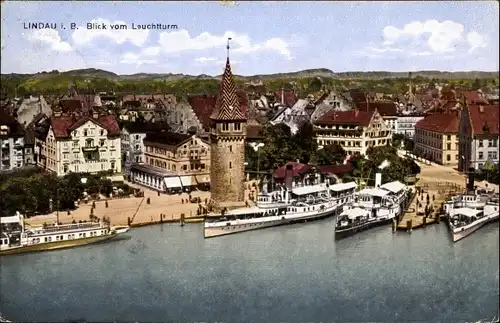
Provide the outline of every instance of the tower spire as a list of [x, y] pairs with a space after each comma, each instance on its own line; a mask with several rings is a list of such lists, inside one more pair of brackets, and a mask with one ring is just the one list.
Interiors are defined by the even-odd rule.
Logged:
[[230, 38], [229, 36], [227, 39], [227, 47], [226, 45], [227, 53], [227, 60], [229, 60], [229, 56], [230, 44], [230, 40], [232, 40], [231, 36]]

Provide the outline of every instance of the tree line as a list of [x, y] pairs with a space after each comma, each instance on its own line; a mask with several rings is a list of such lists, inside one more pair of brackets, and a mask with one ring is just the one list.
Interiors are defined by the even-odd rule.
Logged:
[[[13, 215], [18, 211], [29, 216], [40, 214], [46, 214], [58, 210], [74, 210], [76, 207], [75, 202], [79, 200], [83, 197], [84, 192], [91, 196], [101, 195], [108, 196], [113, 192], [113, 186], [119, 186], [117, 183], [113, 183], [102, 174], [70, 173], [63, 177], [59, 177], [52, 173], [45, 172], [39, 168], [30, 170], [0, 175], [0, 216], [9, 216]], [[82, 183], [82, 178], [86, 178], [86, 183]], [[121, 189], [129, 186], [120, 185]]]
[[[315, 138], [313, 126], [309, 123], [304, 123], [294, 135], [286, 124], [271, 125], [267, 124], [262, 130], [261, 134], [264, 145], [256, 152], [250, 144], [246, 145], [246, 155], [247, 169], [251, 171], [271, 172], [290, 161], [297, 161], [305, 164], [324, 165], [341, 165], [348, 156], [341, 145], [335, 144], [319, 147]], [[407, 177], [413, 177], [420, 172], [420, 167], [412, 160], [399, 157], [396, 146], [388, 145], [387, 146], [371, 147], [367, 150], [367, 156], [356, 155], [349, 157], [354, 169], [350, 173], [346, 174], [347, 180], [354, 180], [373, 181], [375, 172], [380, 171], [385, 182], [398, 180], [404, 182]], [[388, 165], [385, 169], [377, 170], [384, 160], [388, 161]]]

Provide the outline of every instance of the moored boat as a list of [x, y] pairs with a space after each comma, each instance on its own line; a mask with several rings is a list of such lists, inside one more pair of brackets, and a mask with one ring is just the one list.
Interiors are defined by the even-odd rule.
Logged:
[[291, 169], [287, 164], [285, 184], [268, 193], [266, 188], [257, 198], [256, 206], [224, 211], [216, 215], [208, 216], [204, 224], [204, 237], [208, 238], [264, 228], [320, 219], [335, 215], [341, 210], [343, 205], [349, 202], [357, 185], [353, 182], [333, 184], [334, 178], [321, 178], [320, 174], [314, 174], [308, 177], [304, 177], [301, 182], [292, 180]]
[[105, 223], [88, 222], [60, 225], [56, 224], [33, 228], [25, 228], [23, 217], [18, 211], [15, 216], [0, 218], [2, 229], [0, 239], [0, 256], [53, 250], [76, 247], [96, 243], [113, 239], [125, 233], [129, 230], [129, 226], [120, 226], [112, 227]]
[[335, 225], [335, 239], [337, 240], [345, 238], [373, 227], [390, 223], [398, 216], [403, 213], [411, 199], [411, 192], [406, 185], [396, 181], [380, 185], [381, 177], [378, 173], [376, 176], [376, 187], [370, 188], [366, 188], [354, 194], [353, 201], [344, 206], [342, 212], [337, 218]]
[[452, 197], [452, 198], [444, 204], [445, 214], [448, 219], [448, 224], [453, 242], [456, 242], [468, 236], [490, 222], [498, 221], [499, 217], [499, 200], [498, 195], [487, 196], [489, 195], [466, 194]]

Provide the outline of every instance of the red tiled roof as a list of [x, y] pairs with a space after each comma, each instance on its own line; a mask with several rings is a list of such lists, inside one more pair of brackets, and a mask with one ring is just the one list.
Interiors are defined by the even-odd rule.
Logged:
[[173, 146], [177, 146], [183, 143], [192, 137], [192, 135], [179, 133], [168, 131], [163, 131], [161, 132], [148, 133], [145, 138], [143, 142], [147, 142], [168, 145]]
[[261, 133], [261, 130], [264, 128], [260, 125], [247, 125], [246, 130], [247, 131], [246, 136], [247, 140], [255, 140], [262, 139], [263, 137]]
[[350, 95], [354, 103], [366, 103], [367, 99], [367, 97], [365, 93], [361, 91], [349, 91]]
[[376, 109], [382, 117], [383, 116], [396, 116], [398, 112], [397, 113], [397, 108], [395, 103], [393, 102], [372, 102], [374, 103], [369, 103], [368, 106], [369, 111], [373, 111]]
[[461, 93], [464, 95], [464, 96], [468, 105], [477, 104], [481, 104], [481, 103], [485, 104], [489, 104], [488, 100], [485, 98], [484, 97], [482, 93], [477, 91], [465, 91]]
[[421, 129], [430, 131], [434, 132], [445, 133], [458, 133], [459, 125], [459, 119], [458, 114], [448, 113], [436, 113], [431, 115], [430, 115], [419, 121], [417, 123], [415, 126], [416, 129]]
[[293, 166], [292, 171], [293, 169], [293, 177], [299, 176], [303, 174], [309, 170], [313, 167], [312, 165], [304, 164], [290, 161], [281, 167], [275, 170], [272, 176], [276, 179], [285, 179], [286, 171], [286, 167], [287, 165], [291, 165]]
[[372, 118], [374, 111], [369, 112], [356, 110], [352, 111], [338, 111], [332, 110], [327, 113], [318, 119], [314, 124], [323, 125], [337, 125], [344, 124], [355, 125], [368, 126]]
[[480, 135], [485, 134], [485, 125], [487, 125], [488, 130], [488, 134], [495, 135], [499, 136], [499, 115], [500, 105], [496, 104], [497, 105], [487, 105], [483, 106], [475, 105], [468, 105], [469, 115], [472, 126], [472, 135]]
[[82, 125], [87, 121], [91, 120], [104, 128], [108, 131], [108, 136], [115, 136], [120, 134], [120, 129], [118, 123], [116, 119], [113, 115], [101, 115], [96, 119], [89, 116], [70, 116], [64, 115], [66, 116], [52, 116], [50, 119], [50, 123], [55, 136], [58, 138], [65, 138], [70, 136], [71, 131]]
[[194, 113], [200, 121], [206, 131], [208, 131], [210, 127], [210, 116], [214, 109], [217, 98], [215, 95], [210, 96], [204, 95], [202, 96], [193, 96], [188, 98], [188, 102], [192, 108]]
[[[298, 100], [298, 99], [296, 95], [293, 91], [284, 91], [284, 102], [285, 106], [289, 107], [293, 107]], [[281, 102], [282, 91], [275, 91], [274, 94], [277, 102]]]

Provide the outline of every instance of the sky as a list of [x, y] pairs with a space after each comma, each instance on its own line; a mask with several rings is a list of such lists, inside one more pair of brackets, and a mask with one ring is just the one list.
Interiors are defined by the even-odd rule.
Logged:
[[[240, 75], [283, 73], [315, 68], [326, 68], [335, 72], [356, 71], [414, 71], [421, 70], [466, 71], [472, 70], [499, 71], [499, 5], [497, 1], [376, 2], [361, 1], [343, 2], [272, 1], [260, 2], [224, 1], [173, 2], [61, 2], [7, 1], [2, 3], [1, 18], [1, 73], [33, 73], [56, 69], [62, 71], [85, 68], [99, 68], [121, 74], [148, 73], [172, 73], [217, 75], [222, 73], [227, 54], [226, 45], [230, 37], [230, 56], [233, 73]], [[28, 23], [56, 23], [56, 29], [30, 29]], [[164, 30], [152, 29], [135, 30], [132, 25], [150, 27], [157, 24], [163, 25]], [[106, 26], [107, 30], [86, 28], [88, 24]], [[127, 29], [110, 29], [115, 24], [124, 25]]]

